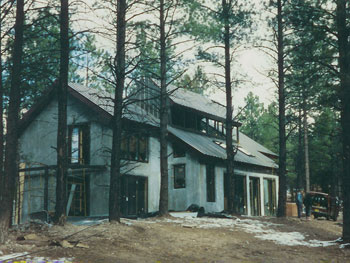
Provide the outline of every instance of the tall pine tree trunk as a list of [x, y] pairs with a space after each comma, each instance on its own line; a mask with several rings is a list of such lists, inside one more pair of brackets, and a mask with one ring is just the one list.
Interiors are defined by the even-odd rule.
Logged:
[[55, 215], [54, 220], [56, 224], [64, 225], [66, 218], [67, 182], [68, 159], [67, 157], [67, 101], [69, 54], [69, 44], [68, 29], [69, 25], [68, 6], [68, 0], [61, 0], [60, 21], [60, 68], [59, 83], [57, 87], [58, 111], [57, 149], [57, 159], [56, 182], [56, 198]]
[[303, 104], [303, 129], [304, 149], [304, 158], [305, 178], [305, 188], [306, 192], [309, 192], [310, 190], [310, 178], [309, 153], [309, 149], [308, 130], [307, 113], [306, 104], [306, 100], [305, 95], [304, 93]]
[[111, 166], [110, 182], [109, 203], [109, 222], [120, 222], [121, 212], [120, 205], [121, 207], [121, 150], [122, 128], [123, 93], [125, 82], [125, 50], [126, 28], [126, 11], [127, 7], [126, 0], [119, 0], [117, 3], [117, 37], [116, 39], [117, 47], [115, 63], [116, 77], [115, 95], [114, 106], [114, 114], [112, 122], [113, 124], [113, 139], [112, 143]]
[[229, 9], [230, 7], [226, 0], [223, 0], [222, 3], [224, 19], [225, 19], [224, 37], [225, 51], [225, 81], [226, 103], [226, 145], [227, 163], [226, 165], [228, 182], [229, 186], [228, 199], [228, 212], [231, 213], [237, 212], [235, 210], [234, 196], [235, 198], [235, 189], [234, 166], [234, 153], [233, 146], [232, 129], [233, 131], [232, 114], [233, 111], [232, 106], [232, 94], [231, 71], [230, 48], [230, 37], [229, 14]]
[[8, 233], [8, 229], [11, 223], [11, 215], [16, 186], [16, 180], [18, 177], [18, 127], [21, 96], [20, 90], [21, 80], [21, 65], [23, 50], [23, 38], [24, 16], [24, 0], [17, 0], [17, 4], [15, 28], [15, 36], [13, 53], [12, 58], [13, 64], [11, 74], [11, 83], [9, 99], [9, 105], [7, 123], [7, 135], [5, 151], [5, 171], [3, 180], [2, 197], [0, 201], [0, 243], [4, 243], [6, 241]]
[[282, 0], [277, 0], [277, 16], [278, 28], [277, 37], [278, 59], [278, 87], [279, 109], [279, 193], [277, 217], [286, 217], [286, 192], [287, 188], [286, 183], [286, 132], [285, 128], [286, 124], [285, 115], [285, 96], [284, 83], [285, 79], [284, 72], [284, 41], [283, 32], [282, 9]]
[[301, 103], [299, 103], [298, 122], [298, 147], [297, 164], [297, 168], [296, 166], [297, 172], [297, 189], [302, 189], [304, 184], [303, 183], [303, 159], [303, 139], [302, 114], [302, 107]]
[[[3, 86], [3, 76], [2, 55], [2, 41], [3, 43], [2, 34], [2, 24], [0, 21], [0, 119], [0, 169], [0, 200], [1, 198], [1, 193], [3, 193], [3, 191], [2, 187], [4, 186], [3, 181], [3, 168], [4, 162], [3, 164], [4, 152], [4, 129], [3, 116], [4, 118], [3, 111], [4, 107], [3, 102], [3, 97], [4, 93]], [[2, 1], [0, 0], [0, 20], [2, 21], [2, 11], [1, 4], [2, 6]]]
[[159, 208], [159, 212], [160, 216], [168, 214], [168, 153], [167, 149], [168, 139], [167, 140], [168, 134], [167, 128], [168, 124], [168, 117], [167, 96], [166, 73], [166, 65], [167, 61], [166, 54], [166, 46], [165, 23], [165, 13], [164, 0], [160, 0], [160, 164], [161, 176], [160, 193]]
[[336, 15], [338, 42], [339, 59], [340, 77], [340, 88], [341, 110], [342, 141], [343, 145], [343, 199], [344, 203], [343, 226], [343, 241], [349, 244], [350, 240], [350, 165], [350, 64], [349, 39], [349, 32], [346, 25], [346, 21], [347, 5], [346, 0], [336, 0], [337, 8]]
[[301, 105], [299, 105], [298, 120], [298, 145], [297, 164], [297, 189], [302, 189], [303, 187], [303, 171], [302, 167], [303, 163], [303, 158], [302, 156], [303, 148], [302, 144], [303, 146], [302, 125], [302, 110]]

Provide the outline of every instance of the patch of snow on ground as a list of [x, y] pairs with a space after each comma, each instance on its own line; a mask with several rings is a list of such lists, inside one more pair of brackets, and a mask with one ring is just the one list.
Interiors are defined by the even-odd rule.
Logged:
[[178, 217], [174, 219], [169, 219], [171, 218], [163, 219], [167, 222], [172, 223], [177, 223], [187, 227], [200, 228], [206, 229], [213, 228], [222, 228], [220, 227], [232, 228], [234, 227], [235, 221], [231, 219], [213, 218], [202, 217], [200, 218], [188, 216], [184, 216], [186, 217]]
[[196, 212], [170, 212], [172, 213], [168, 213], [172, 216], [178, 218], [186, 218], [188, 217], [192, 218], [196, 218], [198, 213]]
[[126, 225], [131, 226], [129, 225], [133, 225], [133, 224], [132, 220], [127, 219], [125, 218], [121, 218], [121, 222]]
[[336, 245], [336, 241], [329, 241], [311, 240], [307, 241], [302, 233], [298, 232], [283, 232], [273, 229], [281, 225], [272, 223], [249, 219], [232, 219], [212, 218], [204, 217], [198, 218], [193, 215], [197, 213], [177, 213], [169, 213], [175, 219], [169, 218], [157, 220], [159, 222], [177, 223], [185, 227], [209, 229], [212, 228], [226, 228], [232, 231], [236, 228], [252, 234], [257, 238], [274, 242], [274, 243], [287, 246], [297, 246], [322, 247]]
[[271, 230], [273, 231], [267, 231], [271, 233], [269, 233], [258, 235], [256, 237], [263, 240], [267, 240], [272, 241], [275, 243], [288, 246], [306, 245], [308, 244], [304, 241], [305, 239], [304, 235], [298, 232], [287, 232], [281, 233], [283, 232], [278, 232]]
[[310, 242], [310, 246], [313, 247], [320, 247], [318, 246], [325, 247], [335, 245], [337, 245], [337, 240], [331, 241], [325, 241], [313, 240], [308, 241]]
[[346, 244], [342, 244], [341, 243], [340, 248], [344, 249], [345, 248], [350, 247], [350, 243], [344, 243]]
[[71, 223], [75, 225], [83, 226], [87, 226], [98, 225], [103, 223], [108, 222], [108, 219], [91, 219], [87, 218], [89, 219], [83, 219], [75, 221], [68, 221]]

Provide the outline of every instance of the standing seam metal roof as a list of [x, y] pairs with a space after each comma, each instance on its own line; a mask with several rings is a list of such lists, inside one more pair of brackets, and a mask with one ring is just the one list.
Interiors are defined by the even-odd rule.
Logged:
[[[187, 131], [170, 126], [168, 126], [168, 131], [175, 136], [199, 152], [207, 156], [214, 157], [222, 159], [226, 159], [226, 150], [214, 142], [214, 140], [224, 143], [226, 142], [216, 138]], [[274, 161], [260, 152], [265, 152], [274, 155], [275, 154], [240, 132], [239, 136], [240, 140], [238, 146], [250, 152], [254, 156], [250, 156], [244, 153], [239, 147], [234, 161], [245, 163], [274, 168], [278, 167]], [[172, 96], [173, 96], [175, 102], [181, 105], [197, 109], [220, 117], [224, 117], [222, 109], [223, 107], [215, 103], [201, 95], [179, 89], [176, 89]], [[113, 116], [113, 99], [111, 94], [103, 91], [94, 90], [76, 83], [69, 83], [69, 86], [74, 90], [94, 104]], [[124, 112], [124, 117], [131, 120], [156, 126], [159, 126], [159, 120], [150, 114], [148, 114], [135, 103], [127, 106]]]
[[[226, 160], [226, 149], [225, 149], [214, 142], [215, 141], [220, 141], [224, 143], [226, 142], [216, 138], [185, 131], [168, 125], [169, 132], [184, 142], [204, 155], [218, 158]], [[261, 153], [257, 150], [252, 149], [252, 147], [246, 147], [245, 143], [240, 141], [238, 144], [239, 148], [235, 156], [235, 161], [245, 163], [252, 164], [265, 167], [276, 168], [278, 167], [276, 163], [271, 159], [267, 157]], [[252, 157], [244, 153], [244, 150], [248, 150], [252, 155]]]
[[206, 113], [223, 118], [226, 118], [226, 108], [218, 103], [204, 96], [184, 89], [178, 88], [170, 87], [170, 98], [174, 103]]

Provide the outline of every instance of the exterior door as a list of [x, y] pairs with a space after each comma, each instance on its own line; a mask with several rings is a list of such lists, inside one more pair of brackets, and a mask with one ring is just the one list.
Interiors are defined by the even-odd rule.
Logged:
[[260, 198], [260, 179], [255, 177], [250, 177], [249, 181], [250, 195], [250, 199], [251, 215], [254, 216], [259, 216], [261, 215]]
[[271, 179], [264, 179], [264, 207], [265, 215], [268, 216], [274, 216], [276, 212], [276, 191], [275, 180]]
[[68, 177], [68, 183], [67, 194], [68, 198], [67, 211], [69, 216], [87, 216], [88, 214], [87, 208], [88, 204], [87, 202], [88, 198], [87, 197], [88, 181], [85, 177], [85, 174], [84, 176], [80, 176]]
[[[246, 177], [242, 175], [235, 175], [235, 180], [236, 178], [235, 185], [235, 202], [236, 210], [238, 213], [243, 215], [247, 214], [246, 205], [247, 201], [246, 196]], [[228, 206], [227, 201], [229, 190], [228, 179], [228, 175], [226, 172], [224, 175], [224, 208], [226, 211]]]
[[133, 217], [142, 215], [147, 213], [147, 178], [138, 176], [122, 176], [122, 198], [121, 211], [123, 216], [128, 217]]

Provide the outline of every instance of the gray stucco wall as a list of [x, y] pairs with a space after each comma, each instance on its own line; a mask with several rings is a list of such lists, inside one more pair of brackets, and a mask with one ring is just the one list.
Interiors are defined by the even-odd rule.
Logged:
[[[224, 208], [224, 203], [223, 180], [224, 168], [219, 166], [215, 166], [215, 184], [216, 188], [215, 195], [215, 202], [207, 202], [206, 173], [206, 165], [199, 162], [198, 158], [187, 152], [185, 157], [177, 158], [173, 158], [172, 154], [168, 160], [169, 162], [169, 209], [177, 211], [184, 211], [192, 204], [196, 204], [204, 207], [206, 211], [222, 211]], [[174, 164], [185, 164], [186, 188], [174, 189]], [[172, 148], [169, 144], [169, 152], [172, 152]]]
[[[98, 122], [98, 117], [91, 110], [75, 100], [69, 97], [68, 104], [68, 112], [67, 121], [68, 125], [84, 123], [88, 122], [90, 125], [90, 165], [107, 165], [107, 170], [103, 172], [94, 172], [87, 175], [90, 176], [90, 215], [108, 215], [109, 183], [109, 177], [110, 151], [112, 143], [112, 132], [110, 128], [103, 125]], [[57, 102], [53, 100], [35, 119], [27, 128], [20, 138], [20, 149], [21, 163], [25, 163], [26, 168], [35, 166], [56, 165], [56, 153], [55, 149], [56, 145], [57, 127]], [[133, 169], [128, 173], [131, 175], [144, 176], [148, 178], [148, 212], [154, 212], [158, 210], [159, 200], [160, 177], [159, 156], [159, 140], [153, 137], [149, 137], [149, 161], [146, 163], [130, 163], [124, 168], [127, 170]], [[32, 177], [30, 181], [26, 181], [26, 187], [28, 187], [28, 182], [30, 182], [32, 191], [23, 197], [26, 199], [26, 208], [23, 209], [23, 213], [41, 211], [43, 208], [43, 194], [41, 189], [36, 195], [34, 188], [40, 188], [40, 180]], [[50, 188], [55, 189], [55, 183], [54, 180], [50, 182]], [[41, 197], [34, 197], [32, 195]], [[54, 206], [49, 208], [53, 209]]]
[[[20, 153], [21, 161], [31, 166], [50, 165], [56, 164], [56, 155], [57, 121], [57, 101], [54, 100], [36, 117], [21, 136], [20, 141]], [[99, 129], [98, 118], [91, 110], [77, 102], [75, 99], [69, 98], [67, 106], [67, 124], [69, 125], [90, 122], [91, 138], [91, 164], [101, 164], [101, 152], [99, 151], [101, 147], [101, 137], [95, 135], [98, 135], [100, 128]]]

